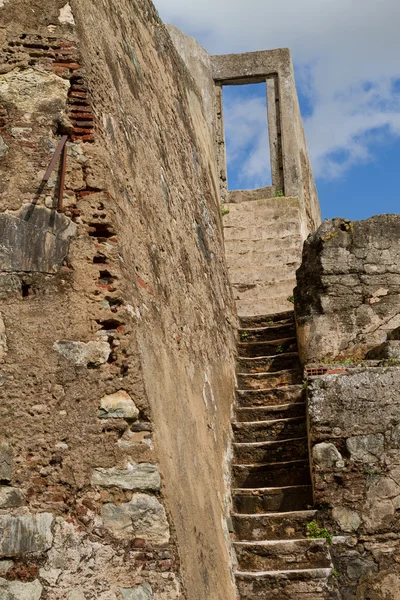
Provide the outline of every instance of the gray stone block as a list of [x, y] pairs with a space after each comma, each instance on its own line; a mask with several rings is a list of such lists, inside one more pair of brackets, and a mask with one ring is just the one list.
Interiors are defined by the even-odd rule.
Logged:
[[7, 482], [11, 481], [12, 475], [13, 453], [12, 449], [9, 443], [5, 439], [0, 437], [0, 481]]
[[164, 507], [156, 497], [147, 494], [135, 493], [130, 502], [117, 505], [110, 503], [104, 505], [102, 515], [104, 526], [111, 530], [115, 537], [122, 539], [127, 539], [142, 538], [155, 544], [164, 544], [168, 542], [170, 537], [169, 527]]
[[8, 581], [0, 577], [0, 596], [1, 600], [40, 600], [42, 593], [42, 586], [38, 580], [25, 583], [17, 581]]
[[141, 490], [158, 491], [160, 488], [160, 476], [156, 465], [149, 463], [132, 463], [128, 469], [108, 468], [109, 469], [98, 468], [93, 471], [92, 478], [92, 485], [98, 485], [104, 487], [117, 487], [128, 490]]
[[51, 527], [54, 518], [52, 514], [48, 513], [39, 513], [30, 515], [18, 516], [4, 515], [0, 516], [0, 557], [14, 557], [22, 554], [39, 553], [45, 552], [51, 547], [53, 538]]
[[22, 506], [25, 502], [25, 498], [23, 493], [20, 489], [12, 487], [6, 486], [0, 486], [0, 508], [6, 508], [17, 507]]

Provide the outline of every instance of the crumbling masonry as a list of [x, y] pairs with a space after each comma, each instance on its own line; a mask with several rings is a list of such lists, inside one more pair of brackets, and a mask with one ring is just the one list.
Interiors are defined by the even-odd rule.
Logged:
[[[400, 349], [400, 218], [387, 214], [357, 224], [341, 219], [320, 224], [320, 212], [299, 111], [289, 50], [212, 57], [173, 26], [164, 26], [150, 0], [33, 0], [0, 0], [0, 600], [317, 600], [399, 600], [400, 410], [398, 393]], [[266, 82], [273, 186], [257, 190], [228, 191], [222, 103], [223, 85]]]

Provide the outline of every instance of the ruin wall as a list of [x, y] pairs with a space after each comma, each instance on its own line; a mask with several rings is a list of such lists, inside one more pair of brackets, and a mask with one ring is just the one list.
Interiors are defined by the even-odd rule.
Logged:
[[[148, 1], [36, 0], [8, 0], [0, 3], [0, 300], [0, 421], [0, 588], [2, 597], [55, 600], [234, 599], [226, 518], [228, 498], [226, 475], [231, 433], [230, 422], [234, 383], [234, 333], [236, 318], [224, 257], [218, 179], [213, 158], [213, 143], [199, 90], [174, 47], [152, 4]], [[60, 184], [58, 165], [45, 185], [41, 181], [63, 135], [68, 135], [63, 210], [56, 211]]]
[[304, 366], [308, 403], [308, 423], [315, 506], [318, 510], [315, 532], [332, 540], [332, 554], [338, 586], [343, 600], [359, 600], [369, 598], [397, 600], [399, 587], [400, 537], [400, 446], [399, 442], [400, 414], [399, 384], [400, 380], [400, 359], [399, 233], [400, 219], [398, 215], [379, 215], [363, 221], [337, 219], [325, 221], [317, 231], [309, 236], [304, 245], [302, 265], [297, 272], [295, 304], [299, 351]]

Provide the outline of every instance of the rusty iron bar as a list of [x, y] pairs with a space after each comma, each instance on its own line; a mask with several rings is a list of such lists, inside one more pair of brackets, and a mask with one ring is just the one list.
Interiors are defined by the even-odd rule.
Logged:
[[[63, 207], [64, 188], [65, 180], [66, 163], [67, 157], [67, 149], [65, 141], [62, 150], [61, 165], [60, 176], [59, 189], [58, 198], [57, 211], [61, 211]], [[63, 140], [65, 137], [69, 137], [64, 135]]]
[[[68, 139], [68, 135], [64, 135], [59, 142], [52, 158], [34, 198], [24, 217], [24, 220], [29, 221], [34, 211], [36, 205], [54, 169], [58, 159], [62, 151], [65, 150], [65, 155], [62, 160], [60, 180], [60, 188], [57, 208], [62, 207], [63, 194], [64, 190], [65, 169], [66, 157], [66, 143]], [[61, 196], [61, 204], [60, 201], [60, 194]]]
[[47, 183], [55, 167], [57, 161], [68, 139], [68, 135], [64, 135], [61, 139], [54, 153], [50, 163], [46, 171], [42, 181], [42, 185], [45, 183]]

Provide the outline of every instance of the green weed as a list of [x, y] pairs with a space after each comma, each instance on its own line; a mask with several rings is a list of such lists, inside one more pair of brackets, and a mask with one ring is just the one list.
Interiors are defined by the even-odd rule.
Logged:
[[315, 538], [320, 538], [327, 539], [329, 545], [333, 544], [332, 543], [332, 534], [325, 528], [320, 528], [318, 524], [315, 520], [314, 520], [307, 524], [307, 530], [310, 537]]

